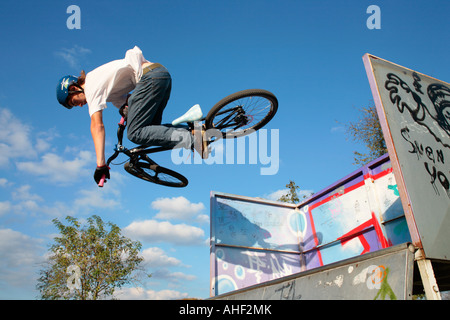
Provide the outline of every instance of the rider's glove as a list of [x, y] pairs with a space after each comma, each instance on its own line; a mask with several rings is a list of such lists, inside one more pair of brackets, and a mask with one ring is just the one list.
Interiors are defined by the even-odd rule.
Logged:
[[123, 104], [119, 110], [120, 115], [126, 119], [127, 117], [129, 107], [128, 106], [126, 102], [125, 104]]
[[94, 179], [96, 182], [98, 184], [104, 175], [106, 179], [110, 179], [110, 175], [109, 170], [110, 168], [106, 165], [102, 165], [104, 166], [97, 166], [97, 167], [94, 173]]

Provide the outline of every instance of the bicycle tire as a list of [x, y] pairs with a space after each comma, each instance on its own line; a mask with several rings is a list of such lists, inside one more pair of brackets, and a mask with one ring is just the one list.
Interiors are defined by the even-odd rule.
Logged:
[[[278, 107], [278, 101], [274, 94], [268, 91], [260, 89], [246, 89], [248, 90], [239, 91], [224, 98], [214, 105], [212, 109], [208, 113], [205, 119], [205, 124], [206, 130], [211, 129], [217, 129], [221, 131], [223, 138], [237, 138], [251, 133], [263, 127], [273, 118], [277, 111]], [[245, 113], [246, 121], [250, 120], [250, 122], [244, 126], [238, 126], [234, 128], [231, 120], [227, 122], [227, 119], [218, 119], [219, 116], [233, 112], [240, 106]], [[254, 122], [256, 114], [250, 114], [261, 105], [263, 109], [257, 113], [258, 116]], [[231, 117], [232, 121], [236, 119], [236, 117]], [[249, 107], [243, 104], [249, 104]]]
[[188, 184], [188, 179], [179, 173], [164, 167], [160, 166], [155, 163], [151, 163], [142, 161], [140, 161], [135, 164], [128, 162], [124, 163], [124, 168], [127, 172], [136, 177], [149, 182], [170, 187], [186, 187]]

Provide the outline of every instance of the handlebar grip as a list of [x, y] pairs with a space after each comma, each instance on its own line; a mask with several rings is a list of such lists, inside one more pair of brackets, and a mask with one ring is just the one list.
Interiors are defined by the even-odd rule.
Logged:
[[104, 174], [100, 180], [99, 184], [98, 185], [99, 187], [103, 187], [106, 180], [106, 176]]

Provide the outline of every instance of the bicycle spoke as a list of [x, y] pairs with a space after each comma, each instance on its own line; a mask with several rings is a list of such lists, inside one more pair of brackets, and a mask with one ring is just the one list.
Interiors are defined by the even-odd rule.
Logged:
[[269, 91], [258, 89], [250, 89], [237, 92], [226, 97], [219, 101], [209, 112], [205, 119], [206, 129], [213, 128], [220, 130], [223, 138], [234, 138], [250, 134], [254, 131], [259, 129], [269, 122], [276, 113], [278, 106], [278, 102], [275, 96]]
[[169, 175], [163, 173], [161, 176], [160, 176], [158, 172], [155, 178], [161, 181], [163, 181], [167, 183], [178, 183], [179, 181], [179, 180]]
[[150, 159], [149, 161], [141, 162], [141, 161], [134, 164], [129, 163], [129, 162], [125, 164], [125, 170], [131, 174], [137, 177], [147, 181], [171, 187], [184, 187], [188, 185], [188, 181], [185, 177], [180, 174], [176, 172], [160, 166]]
[[[224, 118], [216, 123], [215, 126], [218, 128], [225, 128], [230, 126], [229, 122], [227, 125], [227, 121], [231, 119], [231, 121], [235, 119], [230, 117], [237, 111], [233, 109], [231, 109], [229, 110], [232, 111], [229, 115]], [[227, 110], [226, 112], [228, 112]]]
[[[229, 129], [233, 131], [240, 129], [245, 130], [245, 127], [250, 127], [255, 125], [262, 121], [270, 110], [271, 106], [271, 102], [267, 98], [256, 96], [258, 97], [251, 96], [253, 97], [248, 97], [242, 98], [232, 102], [236, 107], [232, 107], [225, 111], [218, 113], [216, 117], [221, 116], [225, 116], [214, 123], [214, 126], [220, 130]], [[238, 108], [243, 110], [247, 120], [251, 120], [245, 123], [245, 121], [236, 121], [236, 117], [232, 118]]]

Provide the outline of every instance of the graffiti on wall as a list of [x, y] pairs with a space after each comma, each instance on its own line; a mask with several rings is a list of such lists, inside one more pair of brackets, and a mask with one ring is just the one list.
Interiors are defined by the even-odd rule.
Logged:
[[407, 226], [399, 199], [399, 195], [388, 157], [381, 158], [374, 164], [362, 168], [351, 177], [337, 183], [316, 194], [298, 206], [218, 193], [211, 194], [211, 295], [216, 295], [273, 280], [381, 249], [410, 240]]
[[307, 272], [302, 272], [261, 285], [250, 287], [243, 290], [231, 292], [214, 298], [221, 300], [325, 300], [333, 299], [338, 300], [382, 300], [411, 299], [413, 282], [414, 266], [414, 248], [411, 244], [403, 243], [384, 250], [351, 258], [332, 265], [314, 269]]
[[397, 178], [398, 186], [406, 212], [405, 216], [411, 229], [412, 241], [416, 247], [423, 248], [427, 258], [433, 259], [446, 260], [450, 259], [450, 248], [447, 244], [450, 225], [450, 114], [450, 84], [371, 55], [366, 54], [363, 59], [385, 139], [393, 162], [394, 172]]
[[[432, 83], [428, 85], [426, 89], [422, 87], [420, 75], [413, 71], [412, 75], [413, 89], [399, 75], [392, 73], [386, 74], [385, 89], [389, 91], [390, 100], [401, 114], [407, 112], [414, 122], [402, 123], [400, 131], [402, 137], [409, 146], [408, 152], [415, 157], [417, 161], [423, 163], [423, 169], [429, 175], [430, 181], [434, 191], [437, 195], [441, 194], [438, 184], [445, 190], [442, 192], [450, 198], [450, 184], [448, 166], [445, 162], [445, 154], [450, 147], [450, 88], [443, 84], [439, 83]], [[424, 133], [432, 136], [437, 143], [432, 145], [422, 141]], [[412, 101], [409, 101], [402, 98], [402, 93], [411, 95]], [[427, 97], [431, 101], [431, 105], [424, 102]]]

